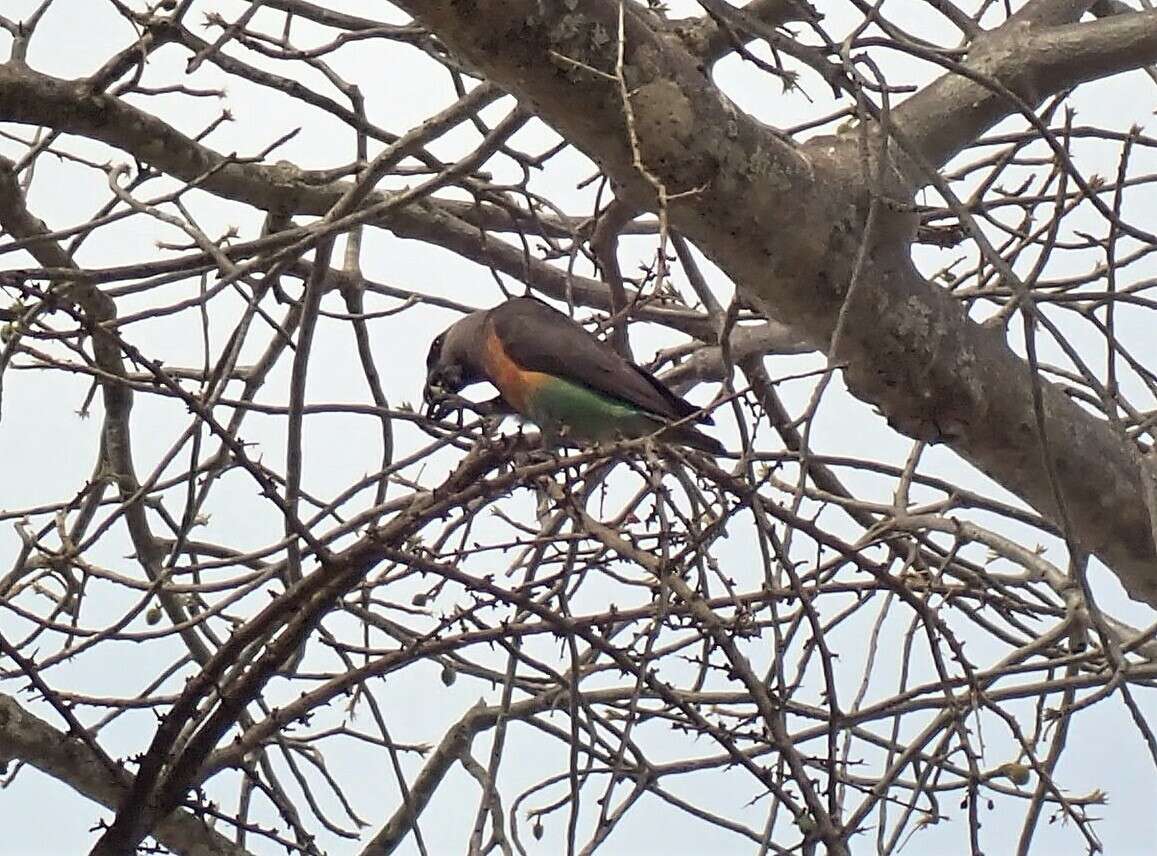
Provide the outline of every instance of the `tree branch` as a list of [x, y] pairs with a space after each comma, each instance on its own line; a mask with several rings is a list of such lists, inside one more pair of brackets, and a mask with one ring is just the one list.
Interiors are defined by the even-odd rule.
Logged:
[[[115, 779], [105, 764], [83, 741], [72, 738], [26, 710], [11, 696], [0, 693], [0, 764], [16, 760], [27, 764], [72, 788], [85, 797], [114, 811], [130, 788], [132, 776], [123, 769]], [[160, 843], [177, 853], [195, 853], [201, 856], [248, 856], [248, 851], [232, 842], [183, 809], [179, 809], [157, 824], [149, 833]]]
[[[1042, 383], [1045, 420], [1064, 499], [1074, 518], [1077, 540], [1113, 567], [1132, 596], [1157, 605], [1157, 561], [1131, 450], [1112, 428], [1033, 375], [1006, 344], [1003, 334], [970, 321], [954, 297], [923, 278], [910, 261], [913, 219], [904, 206], [882, 204], [855, 297], [845, 306], [845, 294], [860, 250], [873, 191], [894, 199], [909, 199], [914, 189], [903, 176], [884, 170], [888, 187], [873, 189], [874, 165], [864, 165], [857, 132], [821, 138], [795, 149], [769, 129], [738, 111], [705, 77], [683, 45], [652, 30], [626, 6], [620, 34], [620, 5], [612, 0], [590, 0], [572, 12], [571, 4], [514, 0], [478, 0], [469, 16], [456, 5], [426, 0], [400, 0], [403, 7], [602, 166], [633, 204], [653, 211], [659, 206], [654, 181], [665, 186], [670, 225], [688, 236], [735, 281], [741, 293], [771, 316], [800, 330], [811, 343], [827, 350], [839, 316], [844, 315], [839, 352], [852, 393], [880, 408], [892, 426], [916, 438], [948, 443], [960, 454], [1055, 521], [1057, 509], [1031, 404], [1033, 383]], [[630, 110], [624, 109], [610, 78], [618, 38], [624, 38], [625, 74], [631, 85]], [[1034, 4], [1030, 11], [1044, 18], [1081, 12], [1080, 4]], [[1097, 461], [1101, 477], [1089, 479], [1088, 462]]]
[[[978, 77], [988, 78], [1034, 107], [1048, 97], [1080, 84], [1157, 62], [1157, 11], [1149, 10], [1078, 24], [1043, 26], [1016, 17], [976, 41], [962, 67]], [[893, 120], [927, 161], [937, 167], [943, 166], [989, 128], [1017, 110], [1017, 106], [996, 89], [951, 71], [917, 92], [893, 109]]]
[[[710, 14], [697, 17], [672, 21], [673, 30], [686, 42], [689, 49], [710, 65], [734, 51], [733, 35], [714, 18]], [[747, 17], [762, 23], [772, 29], [794, 21], [819, 21], [823, 16], [806, 0], [752, 0], [741, 9]], [[749, 34], [738, 36], [743, 42], [756, 37]]]

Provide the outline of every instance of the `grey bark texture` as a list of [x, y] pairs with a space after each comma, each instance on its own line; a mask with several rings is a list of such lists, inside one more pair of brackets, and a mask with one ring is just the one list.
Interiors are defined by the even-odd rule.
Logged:
[[[631, 96], [624, 106], [617, 79], [621, 5], [613, 0], [457, 0], [401, 0], [400, 5], [599, 164], [631, 204], [657, 211], [663, 194], [671, 225], [693, 240], [767, 315], [801, 332], [815, 347], [830, 351], [838, 319], [843, 315], [836, 354], [851, 392], [878, 408], [893, 427], [914, 438], [943, 443], [1063, 527], [1080, 548], [1095, 554], [1116, 573], [1131, 597], [1157, 606], [1157, 556], [1135, 451], [1109, 423], [1079, 406], [1033, 372], [1008, 345], [1002, 329], [988, 329], [968, 319], [955, 298], [919, 274], [910, 258], [915, 224], [906, 204], [928, 183], [927, 166], [938, 167], [998, 120], [1063, 88], [1157, 60], [1157, 13], [1142, 13], [1089, 23], [1074, 23], [1093, 3], [1038, 3], [975, 43], [966, 67], [993, 81], [987, 86], [958, 74], [947, 74], [895, 110], [873, 229], [866, 233], [882, 133], [870, 129], [870, 155], [864, 159], [859, 129], [795, 145], [737, 108], [712, 82], [704, 63], [676, 34], [657, 27], [649, 14], [627, 4], [623, 17], [622, 77]], [[1058, 504], [1033, 403], [1033, 384], [1041, 385], [1044, 435], [1066, 514]], [[849, 289], [863, 243], [865, 251], [854, 289]]]

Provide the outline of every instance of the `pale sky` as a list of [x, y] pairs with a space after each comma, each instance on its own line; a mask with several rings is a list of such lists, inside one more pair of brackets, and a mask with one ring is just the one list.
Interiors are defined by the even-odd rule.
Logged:
[[[6, 466], [0, 486], [0, 511], [72, 497], [91, 474], [100, 422], [99, 403], [88, 420], [77, 415], [89, 387], [84, 378], [20, 370], [5, 376], [0, 442]], [[1157, 837], [1157, 774], [1125, 707], [1113, 700], [1074, 716], [1067, 754], [1055, 778], [1075, 794], [1102, 788], [1109, 793], [1097, 830], [1109, 854], [1151, 854]], [[208, 62], [183, 83], [197, 88], [227, 87], [227, 100], [173, 96], [134, 100], [188, 133], [197, 132], [226, 105], [235, 117], [208, 141], [217, 151], [251, 154], [295, 127], [302, 130], [273, 156], [309, 169], [327, 169], [352, 159], [352, 133], [340, 133], [292, 100], [226, 77]], [[336, 70], [363, 88], [370, 119], [399, 134], [456, 100], [446, 78], [419, 52], [390, 46], [383, 64], [381, 42], [351, 43], [331, 60]], [[28, 768], [0, 796], [4, 855], [85, 853], [107, 811]], [[503, 299], [490, 273], [446, 251], [370, 230], [361, 257], [367, 278], [484, 307]], [[38, 30], [28, 62], [41, 72], [67, 78], [87, 75], [134, 37], [108, 5], [87, 0], [57, 0]], [[501, 689], [464, 679], [445, 689], [432, 663], [380, 682], [394, 740], [405, 743], [434, 742], [474, 701], [498, 702]], [[317, 495], [330, 496], [379, 465], [378, 424], [371, 418], [324, 414], [307, 421], [306, 486]], [[653, 799], [629, 816], [602, 851], [611, 854], [753, 853], [752, 848]], [[419, 401], [426, 349], [433, 336], [458, 316], [449, 311], [424, 309], [372, 322], [373, 344], [390, 404]], [[812, 448], [826, 454], [872, 457], [902, 466], [912, 446], [867, 406], [844, 393], [837, 379], [827, 394], [811, 436]], [[174, 655], [170, 646], [110, 644], [47, 673], [54, 688], [111, 696], [137, 693]], [[778, 84], [734, 57], [717, 67], [716, 80], [738, 104], [769, 124], [787, 128], [826, 109], [830, 95], [812, 74], [803, 84], [818, 104], [782, 92]], [[84, 221], [108, 196], [93, 171], [41, 157], [28, 206], [53, 229]], [[234, 472], [211, 506], [212, 517], [197, 537], [240, 546], [265, 544], [282, 524], [244, 475]], [[322, 321], [311, 366], [310, 401], [368, 401], [348, 325]], [[1131, 123], [1153, 126], [1157, 86], [1138, 72], [1080, 92], [1078, 122], [1127, 130]], [[423, 817], [421, 827], [431, 854], [460, 852], [477, 805], [477, 785], [457, 768]], [[84, 266], [103, 267], [166, 255], [155, 242], [186, 242], [176, 229], [137, 217], [84, 246], [76, 259]], [[350, 790], [372, 833], [397, 805], [392, 771], [367, 767], [354, 744], [330, 757], [331, 770], [343, 781], [364, 780], [364, 791]], [[183, 406], [139, 395], [134, 413], [134, 452], [141, 475], [148, 472], [185, 426]], [[173, 365], [199, 365], [200, 334], [180, 315], [130, 326], [125, 334], [138, 348]], [[540, 777], [544, 763], [566, 766], [527, 728], [512, 728], [502, 788], [511, 795]], [[591, 210], [594, 188], [576, 189], [594, 167], [572, 153], [535, 179], [537, 189], [574, 214]], [[257, 236], [262, 214], [194, 191], [189, 203], [210, 236], [236, 225], [243, 241]], [[967, 853], [967, 817], [953, 792], [942, 807], [953, 819], [914, 838], [905, 853]], [[1010, 502], [1017, 501], [941, 446], [926, 451], [921, 469]], [[1103, 611], [1143, 628], [1154, 622], [1153, 610], [1127, 599], [1113, 575], [1097, 568], [1092, 577]], [[694, 797], [732, 809], [754, 799], [743, 820], [758, 829], [767, 807], [744, 773]], [[983, 820], [988, 852], [997, 854], [1019, 834], [1023, 802], [1003, 799]], [[101, 733], [101, 743], [123, 758], [145, 749], [153, 732], [146, 719], [126, 716]], [[284, 420], [253, 415], [243, 434], [267, 460], [285, 460]], [[850, 693], [854, 693], [867, 625], [855, 624], [835, 636]], [[1123, 315], [1117, 333], [1143, 358], [1157, 364], [1151, 317]], [[171, 45], [152, 58], [145, 83], [155, 86], [181, 79], [187, 54]], [[1041, 823], [1033, 852], [1079, 852], [1080, 836], [1065, 825]], [[669, 333], [640, 326], [631, 329], [634, 352], [641, 361], [676, 341]], [[737, 577], [751, 565], [751, 543], [736, 531], [718, 553]], [[141, 575], [124, 538], [93, 558], [132, 576]], [[986, 719], [987, 767], [1016, 755], [1007, 735]], [[524, 151], [541, 151], [558, 139], [540, 123], [532, 123], [513, 140]], [[772, 377], [819, 369], [822, 357], [770, 357]], [[445, 159], [477, 143], [476, 133], [459, 128], [430, 147]], [[925, 80], [929, 71], [895, 56], [882, 62], [892, 82]], [[1112, 175], [1117, 154], [1088, 146], [1076, 151], [1090, 172]], [[0, 574], [7, 573], [21, 543], [12, 522], [0, 523]], [[325, 5], [398, 22], [406, 19], [383, 4], [346, 0]], [[794, 414], [806, 407], [812, 382], [786, 381], [778, 390]], [[887, 484], [868, 475], [847, 477], [851, 489], [890, 503]], [[70, 139], [67, 148], [99, 162], [127, 158], [99, 144]], [[55, 716], [12, 679], [0, 687], [59, 728]], [[288, 362], [273, 374], [262, 400], [283, 402], [288, 386]], [[396, 423], [397, 458], [417, 448], [422, 435], [405, 423]], [[945, 266], [959, 252], [923, 248], [920, 262], [927, 272]], [[222, 300], [211, 328], [215, 342], [229, 335], [231, 311]], [[434, 485], [460, 453], [445, 452], [421, 478]], [[969, 638], [969, 656], [987, 666], [995, 649], [988, 640]], [[21, 638], [25, 626], [7, 610], [0, 610], [0, 627], [8, 638]], [[358, 853], [359, 845], [323, 835], [321, 845], [330, 854]], [[5, 0], [3, 14], [21, 20], [37, 5], [29, 0]], [[545, 637], [527, 645], [551, 662], [566, 654]], [[1151, 722], [1157, 723], [1157, 691], [1135, 692]], [[150, 304], [147, 293], [117, 301], [122, 317]], [[732, 286], [706, 262], [714, 291], [726, 302]], [[202, 2], [233, 21], [246, 3]], [[0, 253], [0, 270], [32, 264], [29, 255]], [[652, 238], [623, 241], [642, 260], [655, 250]], [[887, 9], [931, 15], [923, 4], [893, 0]], [[1157, 171], [1157, 156], [1138, 151], [1138, 174]], [[510, 162], [488, 163], [497, 178], [519, 178]], [[227, 809], [236, 803], [236, 781], [216, 795]], [[1130, 279], [1157, 277], [1157, 262], [1151, 258]], [[397, 301], [367, 297], [367, 312], [391, 308]], [[897, 625], [881, 656], [899, 658]], [[696, 14], [696, 3], [670, 2], [673, 15]], [[512, 103], [508, 98], [489, 107], [485, 116], [498, 119]], [[847, 4], [824, 4], [831, 21], [848, 14]], [[723, 422], [716, 434], [734, 446], [734, 427]], [[1063, 566], [1063, 549], [1054, 541], [1045, 555]], [[0, 154], [17, 155], [22, 147], [0, 138]], [[28, 138], [34, 129], [0, 124], [0, 129]], [[659, 757], [665, 749], [659, 734], [645, 738]], [[475, 745], [475, 757], [486, 761], [489, 736]], [[1014, 707], [1026, 729], [1031, 725], [1031, 708]], [[298, 691], [273, 683], [268, 698]], [[874, 849], [873, 830], [853, 852]], [[699, 388], [690, 397], [706, 402], [715, 390]], [[609, 588], [606, 595], [622, 605], [630, 596]], [[0, 31], [0, 53], [6, 57], [10, 39]], [[318, 76], [308, 83], [333, 95]], [[359, 627], [350, 620], [349, 638], [359, 639]], [[276, 852], [251, 840], [255, 853]], [[411, 778], [421, 761], [407, 758]], [[411, 838], [401, 852], [417, 853]], [[102, 715], [86, 709], [86, 723]], [[553, 724], [569, 728], [561, 712]], [[534, 842], [524, 822], [523, 842]], [[196, 288], [184, 282], [172, 294]], [[99, 627], [95, 611], [85, 621]]]

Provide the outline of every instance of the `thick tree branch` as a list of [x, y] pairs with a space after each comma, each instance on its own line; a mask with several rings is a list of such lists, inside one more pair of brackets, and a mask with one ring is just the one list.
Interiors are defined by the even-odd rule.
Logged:
[[[1148, 10], [1085, 23], [1049, 26], [1017, 18], [977, 40], [962, 68], [981, 78], [988, 78], [1034, 108], [1048, 97], [1077, 85], [1157, 62], [1157, 11]], [[940, 168], [988, 129], [1018, 109], [1001, 91], [951, 71], [911, 96], [893, 110], [893, 120], [927, 161]]]
[[[460, 3], [402, 0], [401, 5], [502, 87], [512, 92], [604, 168], [634, 205], [655, 210], [665, 195], [670, 224], [689, 237], [771, 316], [797, 327], [814, 345], [827, 349], [839, 315], [845, 316], [839, 355], [851, 391], [880, 408], [893, 426], [920, 439], [944, 442], [1055, 521], [1056, 505], [1031, 403], [1033, 378], [1026, 364], [1009, 349], [1000, 331], [984, 329], [968, 319], [955, 298], [925, 280], [911, 264], [912, 219], [899, 207], [884, 204], [872, 235], [864, 236], [875, 167], [865, 168], [856, 133], [818, 139], [797, 150], [741, 112], [707, 80], [683, 45], [649, 29], [644, 20], [613, 0], [590, 0], [581, 5], [523, 0], [478, 0], [465, 15]], [[1053, 386], [1043, 384], [1045, 426], [1077, 540], [1112, 566], [1133, 596], [1157, 605], [1157, 562], [1131, 449], [1105, 422], [1075, 405]], [[1049, 21], [1083, 11], [1080, 4], [1036, 4], [1028, 10]], [[617, 40], [624, 38], [624, 72], [632, 96], [624, 106], [615, 83]], [[904, 200], [913, 191], [902, 175], [886, 171], [883, 194]], [[870, 242], [855, 298], [845, 307], [845, 296], [863, 240]], [[1089, 479], [1088, 462], [1097, 461], [1099, 476]]]
[[[0, 64], [0, 120], [54, 128], [104, 142], [144, 163], [220, 197], [287, 215], [323, 215], [352, 188], [352, 182], [332, 180], [326, 172], [302, 170], [285, 161], [271, 166], [221, 154], [197, 142], [156, 117], [108, 94], [93, 94], [84, 80], [69, 81], [42, 74], [22, 64]], [[547, 295], [605, 311], [613, 310], [609, 288], [602, 282], [560, 269], [490, 234], [457, 215], [469, 213], [475, 219], [485, 208], [429, 198], [390, 210], [370, 222], [399, 236], [437, 245], [530, 284]], [[713, 328], [708, 318], [681, 310], [641, 305], [633, 311], [634, 317], [657, 321], [699, 338], [709, 338]], [[112, 269], [89, 278], [95, 283], [120, 278], [155, 275], [199, 264], [188, 256], [119, 272]], [[233, 261], [250, 256], [249, 244], [237, 244], [221, 250]], [[389, 200], [392, 194], [374, 191], [365, 197], [365, 206], [376, 206]], [[505, 229], [520, 227], [519, 220], [509, 218], [484, 225]], [[273, 240], [288, 243], [305, 233], [289, 231]], [[263, 245], [251, 247], [253, 252], [275, 249]], [[211, 270], [214, 261], [206, 256], [205, 263]], [[627, 297], [633, 303], [637, 298], [632, 291]]]
[[[711, 64], [728, 55], [734, 50], [736, 37], [745, 42], [754, 37], [748, 34], [735, 34], [730, 32], [710, 15], [672, 21], [674, 31], [686, 42], [690, 50], [701, 57], [706, 63]], [[822, 17], [808, 0], [753, 0], [742, 7], [744, 13], [752, 19], [762, 23], [773, 29], [793, 21], [818, 21]]]
[[[69, 786], [87, 798], [114, 811], [130, 788], [133, 776], [122, 770], [116, 777], [83, 741], [72, 738], [26, 710], [11, 696], [0, 694], [0, 765], [16, 760], [25, 763]], [[248, 851], [232, 842], [181, 808], [157, 824], [149, 833], [159, 842], [174, 852], [213, 856], [247, 856]]]
[[[612, 0], [594, 0], [571, 12], [569, 4], [506, 0], [475, 3], [478, 14], [462, 15], [457, 4], [405, 0], [404, 6], [602, 165], [634, 205], [656, 210], [656, 181], [665, 192], [670, 223], [697, 243], [769, 316], [791, 324], [813, 346], [827, 348], [860, 245], [870, 197], [855, 133], [815, 140], [799, 150], [739, 111], [705, 78], [700, 60], [676, 37], [652, 31], [646, 15], [625, 14], [624, 73], [633, 96], [626, 111], [614, 79], [621, 7]], [[848, 384], [860, 397], [878, 406], [894, 426], [914, 436], [949, 442], [972, 462], [1048, 515], [1055, 509], [1024, 385], [1028, 370], [997, 335], [968, 322], [954, 299], [922, 279], [910, 264], [911, 221], [900, 211], [888, 209], [871, 238], [870, 262], [841, 340], [841, 361], [848, 364]], [[344, 193], [348, 185], [282, 165], [272, 167], [226, 159], [118, 99], [90, 92], [84, 83], [56, 80], [12, 63], [0, 67], [0, 116], [98, 138], [218, 195], [272, 210], [321, 214]], [[1139, 510], [1140, 484], [1129, 449], [1105, 424], [1046, 387], [1047, 427], [1081, 543], [1114, 567], [1133, 596], [1157, 603], [1152, 538]], [[425, 202], [393, 210], [381, 225], [403, 236], [429, 240], [563, 295], [576, 279], [493, 238], [481, 242], [479, 231]], [[1084, 474], [1088, 460], [1101, 461], [1105, 476], [1092, 485]], [[609, 305], [609, 294], [599, 282], [580, 298]], [[1061, 4], [1033, 4], [1051, 22]], [[898, 180], [888, 194], [902, 199], [911, 188]], [[627, 117], [635, 132], [637, 150], [632, 150]]]
[[[1005, 836], [984, 822], [986, 800], [1043, 824], [1044, 808], [1098, 850], [1095, 815], [1115, 767], [1085, 788], [1059, 760], [1066, 721], [1088, 706], [1122, 699], [1157, 764], [1157, 741], [1135, 698], [1153, 677], [1153, 635], [1102, 615], [1084, 572], [1096, 548], [1138, 595], [1152, 599], [1157, 492], [1138, 485], [1157, 420], [1145, 395], [1157, 389], [1134, 323], [1155, 305], [1143, 270], [1157, 246], [1126, 220], [1156, 177], [1144, 171], [1157, 142], [1134, 131], [1056, 123], [1068, 90], [1036, 109], [997, 79], [959, 66], [988, 39], [970, 3], [924, 0], [933, 22], [856, 0], [855, 29], [808, 20], [805, 46], [774, 25], [790, 0], [698, 0], [708, 17], [670, 21], [660, 0], [405, 0], [424, 20], [386, 8], [353, 10], [407, 23], [399, 27], [326, 10], [324, 0], [250, 0], [247, 10], [212, 15], [209, 41], [187, 31], [195, 5], [186, 0], [135, 12], [119, 1], [104, 6], [140, 35], [85, 81], [56, 81], [16, 61], [0, 67], [0, 115], [33, 126], [8, 136], [20, 162], [0, 165], [0, 260], [34, 266], [0, 272], [0, 290], [19, 301], [0, 311], [0, 371], [31, 466], [71, 484], [43, 499], [34, 478], [16, 507], [0, 508], [0, 532], [17, 547], [0, 601], [18, 639], [0, 638], [0, 679], [29, 682], [54, 728], [34, 728], [0, 693], [0, 762], [25, 757], [65, 783], [90, 775], [111, 792], [116, 818], [90, 802], [98, 854], [124, 856], [187, 815], [249, 847], [428, 852], [429, 816], [469, 776], [479, 781], [478, 811], [438, 817], [438, 842], [463, 833], [461, 849], [594, 851], [656, 796], [693, 825], [779, 853], [844, 853], [867, 834], [888, 850], [918, 831], [927, 852], [954, 837], [934, 821], [965, 819], [972, 853]], [[490, 440], [512, 408], [460, 400], [457, 420], [436, 419], [374, 393], [348, 399], [339, 352], [353, 322], [364, 373], [411, 387], [422, 356], [398, 347], [429, 321], [487, 302], [494, 278], [504, 291], [532, 290], [687, 333], [650, 366], [674, 385], [722, 384], [716, 412], [742, 459], [735, 470], [644, 438], [567, 455], [522, 432]], [[878, 58], [898, 51], [1000, 93], [1023, 133], [970, 141], [971, 161], [943, 179], [897, 125]], [[171, 64], [145, 63], [161, 45], [218, 69], [252, 95], [282, 91], [291, 108], [334, 127], [331, 162], [269, 165], [286, 140], [255, 110], [239, 155], [217, 145], [224, 110], [193, 139], [160, 120], [189, 99], [222, 96]], [[855, 103], [779, 133], [742, 114], [711, 82], [710, 60], [729, 49], [776, 80], [783, 57], [819, 66]], [[448, 248], [475, 267], [452, 292], [430, 294], [428, 269], [363, 278], [362, 235], [366, 223], [418, 241], [431, 264]], [[403, 75], [439, 72], [453, 106], [422, 120], [378, 108]], [[1019, 0], [1013, 24], [1037, 35], [1125, 5], [1101, 0]], [[924, 276], [912, 263], [918, 226], [954, 217], [970, 261]], [[904, 461], [856, 441], [884, 422], [827, 399], [837, 369], [851, 391], [916, 440]], [[43, 421], [77, 436], [112, 433], [94, 470], [67, 455], [36, 458]], [[151, 218], [192, 241], [156, 244], [117, 268], [83, 269]], [[1002, 502], [961, 487], [980, 477], [927, 448], [942, 441], [1026, 499]], [[105, 425], [89, 427], [37, 402], [85, 384], [84, 413], [106, 389]], [[131, 687], [71, 686], [54, 668], [81, 675], [118, 647]], [[33, 25], [54, 2], [45, 0], [23, 26], [0, 18], [17, 60], [53, 49]], [[404, 423], [398, 454], [360, 466], [358, 437]], [[64, 227], [41, 223], [32, 204], [80, 176]], [[417, 693], [438, 701], [415, 733], [398, 733], [396, 704]], [[747, 778], [768, 811], [756, 829], [746, 807], [710, 796]], [[384, 49], [382, 76], [346, 78], [346, 58]], [[533, 108], [567, 136], [508, 138]], [[134, 476], [127, 428], [147, 431], [151, 472]], [[369, 804], [351, 750], [388, 774]], [[826, 351], [813, 371], [767, 359], [768, 352]], [[219, 232], [222, 214], [264, 210], [265, 224]], [[288, 421], [301, 440], [290, 461], [267, 442]], [[700, 309], [686, 307], [666, 274], [675, 257]], [[1032, 361], [1026, 366], [1006, 345], [1015, 312]], [[977, 708], [999, 728], [981, 739], [960, 716]], [[521, 103], [501, 121], [483, 106], [509, 90]], [[318, 247], [345, 236], [344, 264], [332, 269]], [[276, 576], [299, 557], [306, 573], [287, 591]], [[1055, 566], [1032, 547], [1066, 537]], [[929, 209], [914, 189], [928, 180], [944, 202]], [[808, 386], [812, 400], [798, 416], [783, 404]], [[1118, 149], [1116, 177], [1103, 184], [1093, 177]], [[16, 797], [36, 773], [13, 761]], [[198, 829], [183, 852], [217, 852]], [[748, 36], [766, 41], [772, 62], [746, 51]], [[937, 49], [949, 24], [966, 49]], [[832, 137], [798, 140], [854, 114]], [[1097, 266], [1072, 275], [1065, 260], [1093, 258]], [[977, 185], [966, 204], [951, 190], [959, 181]], [[593, 262], [612, 282], [574, 275]], [[1086, 207], [1105, 219], [1077, 234]], [[204, 643], [188, 655], [181, 633]]]

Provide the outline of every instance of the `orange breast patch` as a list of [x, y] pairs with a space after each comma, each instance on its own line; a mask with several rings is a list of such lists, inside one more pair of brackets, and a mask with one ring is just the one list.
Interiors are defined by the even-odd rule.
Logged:
[[522, 414], [527, 414], [529, 409], [528, 398], [533, 392], [551, 379], [548, 374], [521, 369], [507, 354], [492, 326], [488, 326], [485, 331], [486, 339], [484, 351], [485, 368], [489, 377], [508, 403]]

